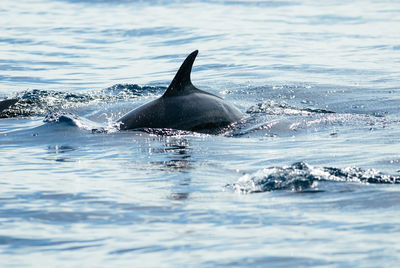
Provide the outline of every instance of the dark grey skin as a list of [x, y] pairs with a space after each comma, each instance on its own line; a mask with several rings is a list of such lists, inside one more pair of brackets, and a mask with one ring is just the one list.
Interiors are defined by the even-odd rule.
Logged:
[[197, 89], [191, 82], [190, 76], [193, 64], [198, 53], [197, 49], [187, 57], [181, 66], [167, 90], [161, 97], [135, 109], [125, 115], [117, 121], [120, 125], [120, 129], [124, 130], [142, 128], [170, 128], [180, 130], [200, 131], [205, 130], [209, 130], [226, 126], [240, 120], [243, 116], [242, 112], [234, 106], [226, 102], [221, 98], [210, 93]]
[[3, 100], [0, 100], [0, 112], [1, 112], [6, 109], [10, 107], [16, 103], [17, 101], [18, 103], [18, 99], [7, 99]]

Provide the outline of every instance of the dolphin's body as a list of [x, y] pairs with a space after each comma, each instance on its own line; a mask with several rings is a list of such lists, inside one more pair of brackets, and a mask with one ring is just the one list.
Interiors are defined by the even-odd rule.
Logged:
[[190, 76], [193, 64], [198, 53], [197, 49], [187, 57], [176, 74], [173, 80], [164, 94], [159, 98], [141, 106], [133, 110], [125, 115], [117, 121], [120, 125], [120, 129], [124, 130], [142, 128], [170, 128], [174, 129], [195, 131], [208, 130], [226, 126], [241, 119], [244, 114], [234, 106], [225, 102], [222, 98], [207, 92], [197, 89], [191, 82]]
[[4, 100], [0, 100], [0, 112], [1, 112], [6, 109], [10, 107], [19, 101], [17, 100], [19, 99], [6, 99]]

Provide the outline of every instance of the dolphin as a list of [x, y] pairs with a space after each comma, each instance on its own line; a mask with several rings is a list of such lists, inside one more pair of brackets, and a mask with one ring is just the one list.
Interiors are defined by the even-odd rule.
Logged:
[[211, 130], [227, 126], [240, 120], [243, 116], [242, 112], [233, 105], [226, 102], [220, 97], [196, 88], [192, 83], [190, 77], [193, 64], [199, 50], [195, 50], [185, 59], [165, 93], [159, 98], [143, 105], [129, 112], [116, 121], [121, 130], [125, 130], [141, 128], [169, 128], [173, 129], [205, 132]]
[[19, 101], [17, 100], [19, 99], [6, 99], [4, 100], [0, 100], [0, 112], [1, 112], [6, 109], [10, 107]]

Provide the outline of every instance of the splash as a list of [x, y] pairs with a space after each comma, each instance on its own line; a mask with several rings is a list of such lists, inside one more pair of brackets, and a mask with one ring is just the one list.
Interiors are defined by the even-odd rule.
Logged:
[[341, 169], [339, 168], [325, 167], [321, 168], [317, 167], [313, 167], [303, 162], [298, 162], [286, 167], [272, 167], [263, 169], [250, 174], [245, 174], [235, 183], [226, 185], [226, 187], [240, 193], [252, 193], [272, 191], [282, 190], [301, 191], [311, 189], [315, 189], [319, 181], [330, 181], [353, 182], [364, 183], [387, 184], [400, 184], [400, 176], [394, 176], [382, 173], [374, 169], [370, 169], [364, 170], [360, 168], [350, 167]]

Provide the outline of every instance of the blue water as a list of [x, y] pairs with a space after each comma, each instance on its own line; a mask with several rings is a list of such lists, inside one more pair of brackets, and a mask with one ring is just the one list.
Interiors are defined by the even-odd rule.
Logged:
[[[155, 267], [198, 266], [352, 266], [395, 267], [400, 261], [400, 48], [400, 3], [393, 1], [245, 1], [156, 1], [102, 0], [16, 1], [2, 0], [0, 6], [0, 99], [18, 97], [20, 101], [0, 116], [0, 266], [106, 267], [125, 266]], [[200, 52], [193, 69], [192, 80], [197, 87], [223, 97], [246, 114], [242, 121], [216, 135], [174, 131], [116, 131], [112, 123], [129, 110], [162, 95], [184, 58], [196, 48]]]

